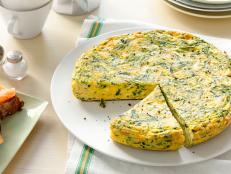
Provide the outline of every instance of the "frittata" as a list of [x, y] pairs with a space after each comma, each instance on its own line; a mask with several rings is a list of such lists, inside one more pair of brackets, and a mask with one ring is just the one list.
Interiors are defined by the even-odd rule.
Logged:
[[[138, 32], [112, 37], [102, 42], [86, 52], [77, 60], [72, 78], [72, 87], [73, 93], [78, 99], [85, 100], [109, 100], [132, 99], [144, 99], [141, 103], [111, 122], [111, 131], [112, 139], [118, 142], [134, 147], [152, 150], [172, 150], [180, 147], [183, 139], [185, 139], [184, 146], [190, 146], [198, 144], [208, 140], [221, 132], [230, 124], [231, 118], [230, 112], [231, 76], [231, 60], [229, 56], [211, 44], [194, 35], [188, 33], [162, 30], [154, 30], [145, 32]], [[151, 132], [158, 122], [160, 125], [159, 130], [163, 130], [165, 125], [175, 123], [177, 119], [183, 133], [178, 143], [174, 141], [174, 145], [170, 143], [166, 145], [166, 139], [161, 136], [164, 134], [169, 135], [169, 132], [175, 133], [171, 126], [162, 134], [157, 134], [155, 138], [155, 142], [151, 142], [150, 137], [146, 139], [142, 132]], [[163, 96], [159, 94], [160, 98], [148, 105], [146, 101], [155, 98], [160, 85], [165, 102], [161, 104], [168, 116], [166, 118], [162, 113], [157, 116], [158, 100], [163, 100]], [[139, 126], [136, 125], [129, 128], [129, 133], [137, 130], [137, 134], [123, 134], [123, 130], [127, 130], [131, 120], [139, 122], [143, 116], [146, 121]], [[163, 119], [153, 122], [149, 120], [145, 111], [156, 113], [151, 115]], [[132, 119], [133, 110], [138, 112], [138, 116]], [[145, 139], [140, 140], [136, 138], [140, 136]], [[164, 143], [159, 146], [155, 145], [160, 142]], [[142, 146], [141, 142], [145, 142], [145, 146]], [[140, 109], [143, 102], [143, 110]], [[171, 121], [166, 121], [174, 117]]]

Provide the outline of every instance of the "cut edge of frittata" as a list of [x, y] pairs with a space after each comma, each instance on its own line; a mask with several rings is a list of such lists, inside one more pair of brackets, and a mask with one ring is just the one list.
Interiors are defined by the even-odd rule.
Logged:
[[[169, 109], [163, 96], [158, 85], [147, 97], [137, 104], [132, 108], [113, 120], [110, 125], [111, 137], [115, 142], [136, 148], [140, 149], [149, 150], [156, 150], [163, 151], [176, 150], [184, 146], [185, 142], [185, 137], [183, 131], [181, 127]], [[149, 110], [153, 107], [153, 110]]]
[[192, 142], [192, 135], [187, 127], [184, 119], [180, 117], [176, 110], [175, 109], [172, 105], [164, 91], [161, 86], [160, 84], [160, 89], [162, 93], [169, 108], [172, 114], [180, 125], [183, 131], [185, 138], [185, 142], [184, 146], [188, 147], [191, 146]]
[[[192, 135], [192, 142], [190, 146], [193, 146], [207, 141], [213, 138], [221, 133], [230, 125], [231, 121], [231, 112], [222, 118], [215, 118], [211, 120], [208, 122], [204, 122], [197, 125], [190, 125], [189, 124], [188, 129]], [[202, 139], [201, 136], [201, 135], [204, 135]]]

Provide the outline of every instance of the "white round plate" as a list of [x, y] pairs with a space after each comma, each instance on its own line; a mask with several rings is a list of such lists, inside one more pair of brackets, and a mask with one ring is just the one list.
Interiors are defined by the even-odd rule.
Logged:
[[210, 159], [219, 155], [227, 151], [231, 148], [231, 140], [230, 136], [231, 132], [231, 127], [230, 127], [217, 137], [205, 143], [196, 146], [192, 148], [182, 148], [177, 151], [165, 152], [139, 150], [115, 143], [110, 139], [109, 130], [109, 124], [112, 119], [130, 108], [129, 103], [133, 105], [139, 101], [106, 101], [106, 108], [99, 107], [99, 102], [84, 102], [77, 99], [72, 95], [71, 84], [71, 78], [75, 63], [82, 53], [84, 52], [101, 41], [111, 36], [134, 32], [137, 31], [145, 31], [157, 28], [132, 28], [134, 29], [121, 30], [105, 34], [88, 40], [88, 41], [74, 49], [66, 56], [63, 59], [55, 71], [51, 83], [51, 99], [55, 110], [59, 118], [66, 128], [81, 141], [98, 151], [117, 159], [138, 164], [154, 166], [174, 166], [188, 164]]
[[231, 0], [191, 0], [193, 1], [207, 4], [226, 4], [231, 3]]
[[173, 9], [182, 13], [193, 16], [197, 17], [206, 18], [216, 19], [225, 18], [230, 18], [231, 16], [231, 12], [230, 10], [226, 12], [215, 12], [203, 11], [195, 10], [183, 7], [182, 3], [181, 5], [180, 5], [174, 1], [170, 0], [163, 0], [164, 3]]

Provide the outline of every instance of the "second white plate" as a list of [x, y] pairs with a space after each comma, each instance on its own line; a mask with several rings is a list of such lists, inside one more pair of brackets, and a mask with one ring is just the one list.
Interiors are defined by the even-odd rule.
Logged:
[[211, 18], [215, 19], [226, 18], [230, 18], [231, 16], [231, 12], [229, 7], [229, 9], [225, 9], [222, 13], [222, 11], [218, 12], [214, 12], [210, 10], [200, 9], [194, 10], [195, 7], [190, 7], [180, 3], [176, 1], [170, 0], [163, 0], [164, 3], [173, 9], [182, 13], [193, 16], [204, 18]]
[[[114, 101], [106, 102], [106, 108], [102, 108], [99, 106], [99, 102], [83, 102], [77, 99], [72, 95], [71, 84], [71, 78], [73, 69], [77, 58], [85, 51], [94, 45], [98, 44], [101, 41], [111, 36], [138, 31], [143, 31], [150, 30], [150, 28], [140, 28], [138, 29], [134, 29], [122, 30], [102, 35], [92, 39], [71, 51], [61, 62], [55, 72], [51, 84], [51, 97], [54, 108], [61, 121], [68, 130], [80, 140], [94, 149], [114, 158], [129, 162], [146, 165], [155, 166], [175, 166], [198, 162], [213, 158], [227, 151], [231, 148], [231, 141], [230, 137], [231, 131], [231, 127], [230, 127], [217, 137], [207, 142], [189, 149], [183, 148], [177, 151], [169, 152], [147, 151], [134, 149], [112, 142], [109, 135], [109, 124], [112, 118], [117, 116], [130, 108], [129, 103], [133, 105], [139, 101]], [[223, 46], [219, 44], [220, 48], [226, 49], [227, 42], [222, 41]], [[212, 38], [204, 38], [209, 41], [213, 42]]]
[[207, 4], [226, 4], [231, 3], [231, 0], [191, 0], [193, 1]]

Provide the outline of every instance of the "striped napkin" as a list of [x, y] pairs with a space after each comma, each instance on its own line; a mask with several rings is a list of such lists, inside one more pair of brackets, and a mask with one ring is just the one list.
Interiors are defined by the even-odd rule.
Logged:
[[[65, 174], [129, 174], [127, 173], [136, 174], [189, 174], [207, 174], [205, 173], [214, 174], [231, 174], [231, 151], [218, 157], [214, 159], [196, 164], [187, 165], [183, 166], [171, 167], [153, 167], [137, 165], [124, 162], [114, 159], [102, 154], [77, 140], [73, 135], [69, 134], [68, 149], [68, 160], [66, 165]], [[121, 29], [136, 27], [155, 27], [168, 29], [166, 27], [145, 23], [134, 21], [121, 21], [110, 19], [103, 19], [95, 17], [90, 17], [84, 21], [81, 34], [79, 39], [76, 44], [79, 45], [87, 42], [88, 38], [94, 37], [100, 34]], [[229, 45], [231, 45], [231, 40], [223, 39], [219, 38], [209, 37], [209, 39], [214, 41], [224, 48], [229, 49]]]

